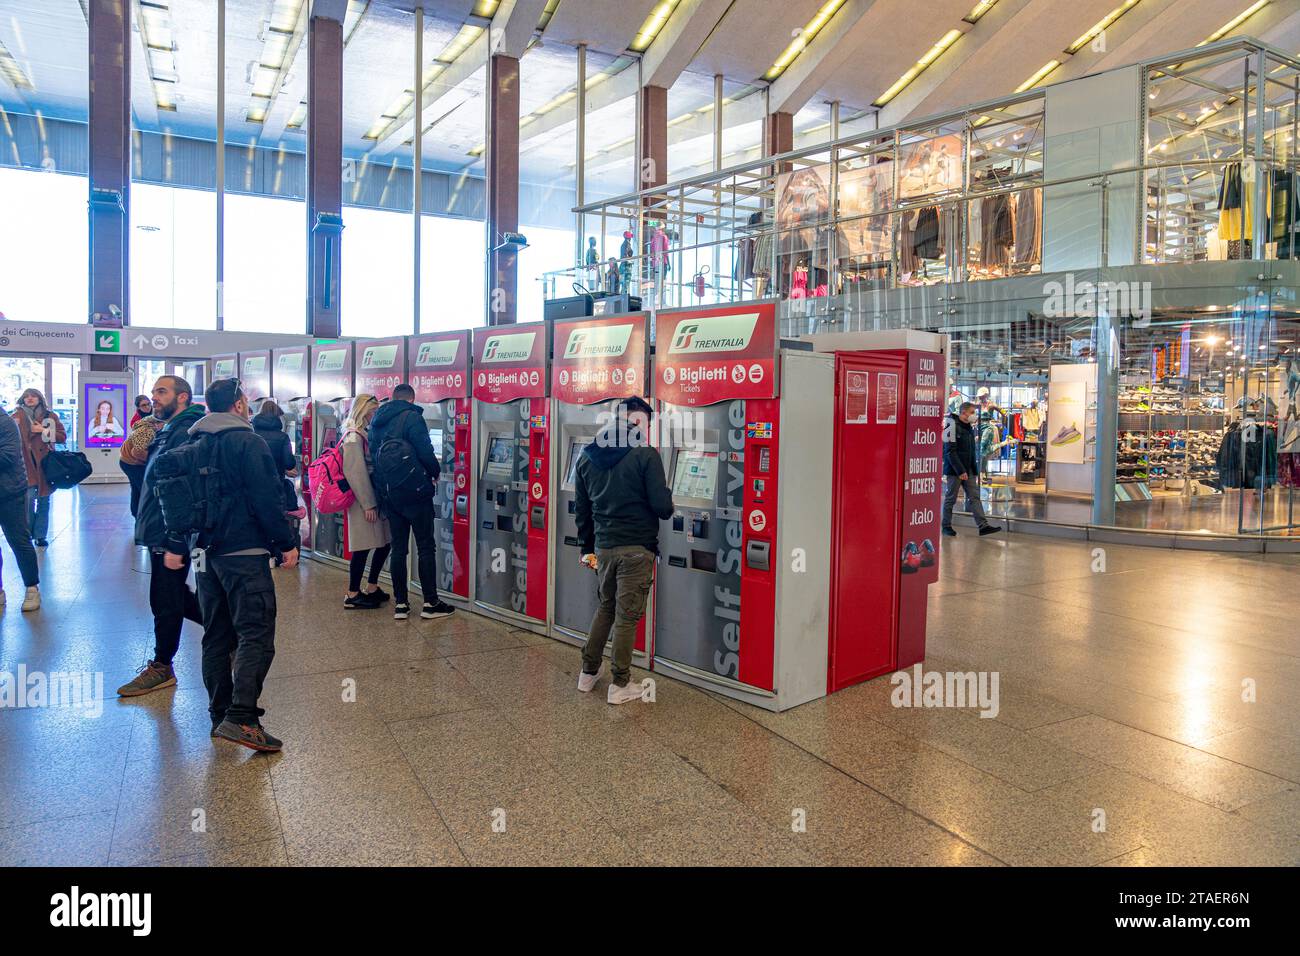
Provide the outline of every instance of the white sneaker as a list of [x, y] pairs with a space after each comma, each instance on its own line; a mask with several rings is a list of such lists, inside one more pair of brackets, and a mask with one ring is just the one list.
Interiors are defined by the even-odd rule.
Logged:
[[607, 703], [616, 705], [641, 700], [643, 688], [639, 682], [630, 681], [627, 685], [620, 687], [611, 683], [607, 693]]
[[578, 679], [578, 691], [585, 693], [590, 692], [596, 684], [603, 670], [603, 663], [595, 674], [588, 674], [584, 671], [580, 671]]
[[21, 608], [23, 612], [38, 610], [41, 605], [41, 598], [38, 586], [31, 586], [26, 589], [25, 596]]

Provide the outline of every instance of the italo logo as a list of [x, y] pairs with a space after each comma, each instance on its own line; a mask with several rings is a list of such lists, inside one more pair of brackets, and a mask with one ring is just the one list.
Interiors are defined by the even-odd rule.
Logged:
[[492, 335], [486, 340], [482, 357], [483, 363], [509, 363], [526, 361], [532, 354], [536, 332]]
[[721, 351], [740, 351], [748, 347], [757, 323], [758, 313], [716, 316], [685, 321], [678, 325], [669, 350], [670, 354]]
[[577, 359], [621, 356], [626, 352], [633, 326], [629, 324], [612, 326], [603, 326], [575, 329], [570, 335], [563, 357], [567, 359]]
[[456, 361], [458, 355], [460, 343], [459, 339], [450, 339], [422, 343], [419, 348], [415, 363], [417, 367], [437, 367], [453, 365]]

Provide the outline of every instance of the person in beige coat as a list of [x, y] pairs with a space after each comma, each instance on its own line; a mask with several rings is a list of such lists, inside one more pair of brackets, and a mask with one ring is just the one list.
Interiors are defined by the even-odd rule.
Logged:
[[49, 522], [50, 496], [54, 490], [43, 472], [43, 463], [55, 444], [66, 443], [67, 437], [61, 419], [47, 407], [43, 394], [35, 388], [27, 388], [20, 397], [19, 404], [12, 414], [23, 440], [24, 457], [29, 485], [27, 511], [31, 536], [36, 547], [46, 548]]
[[[348, 508], [345, 519], [347, 545], [351, 553], [349, 569], [349, 587], [344, 603], [345, 609], [373, 609], [383, 604], [390, 596], [378, 586], [379, 577], [391, 550], [391, 533], [387, 519], [382, 515], [370, 475], [370, 454], [366, 434], [371, 419], [380, 405], [373, 395], [363, 393], [355, 398], [342, 442], [344, 477], [357, 498]], [[369, 556], [371, 562], [366, 589], [361, 591], [361, 581]]]

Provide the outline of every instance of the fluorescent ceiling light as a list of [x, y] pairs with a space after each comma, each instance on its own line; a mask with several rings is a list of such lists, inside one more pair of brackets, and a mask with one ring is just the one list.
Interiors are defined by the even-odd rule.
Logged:
[[904, 89], [959, 38], [963, 35], [962, 30], [952, 29], [930, 48], [920, 60], [910, 68], [887, 90], [873, 103], [877, 107], [883, 107], [899, 94]]
[[1061, 65], [1061, 61], [1054, 59], [1047, 63], [1014, 90], [1015, 93], [1023, 92], [1037, 85], [1050, 74]]
[[764, 74], [764, 78], [770, 81], [778, 78], [811, 42], [826, 24], [843, 5], [846, 0], [828, 0], [782, 53], [770, 69]]
[[554, 14], [558, 8], [560, 0], [548, 0], [545, 8], [539, 20], [536, 30], [543, 33], [547, 27]]
[[679, 3], [679, 0], [660, 0], [638, 30], [629, 48], [635, 52], [644, 52], [653, 42]]
[[500, 5], [500, 0], [477, 0], [474, 8], [472, 12], [473, 16], [489, 19], [493, 17]]
[[980, 0], [963, 19], [968, 23], [975, 24], [996, 4], [997, 0]]
[[0, 42], [0, 75], [4, 76], [12, 86], [19, 90], [33, 90], [34, 86], [29, 77], [4, 45]]
[[1067, 48], [1066, 52], [1072, 55], [1093, 41], [1096, 37], [1100, 35], [1125, 13], [1141, 0], [1125, 0], [1122, 4], [1114, 9], [1075, 41]]
[[1209, 44], [1221, 39], [1234, 31], [1248, 19], [1268, 5], [1271, 0], [1258, 0], [1249, 7], [1212, 34], [1198, 46]]

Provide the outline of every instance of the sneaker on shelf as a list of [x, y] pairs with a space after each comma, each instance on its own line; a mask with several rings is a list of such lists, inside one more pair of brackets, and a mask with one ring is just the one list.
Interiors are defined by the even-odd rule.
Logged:
[[249, 724], [238, 724], [225, 719], [215, 730], [215, 736], [261, 752], [275, 752], [282, 749], [282, 742], [265, 731], [259, 723]]
[[150, 660], [146, 662], [142, 670], [130, 681], [117, 689], [118, 697], [130, 697], [139, 696], [176, 685], [175, 673], [172, 665]]
[[344, 608], [348, 610], [357, 609], [373, 609], [379, 607], [379, 602], [373, 599], [370, 595], [364, 593], [360, 593], [355, 596], [348, 596], [343, 603]]
[[422, 619], [439, 619], [444, 618], [454, 613], [455, 608], [440, 599], [434, 603], [424, 602], [420, 615]]
[[979, 529], [978, 534], [981, 536], [989, 535], [1001, 532], [1003, 530], [1001, 526], [989, 525], [985, 525]]
[[398, 603], [394, 605], [394, 616], [395, 620], [404, 620], [408, 619], [410, 612], [410, 606], [406, 603]]
[[631, 682], [622, 686], [611, 684], [607, 693], [607, 703], [617, 705], [640, 700], [642, 696], [642, 686], [638, 683]]
[[39, 589], [37, 586], [26, 587], [24, 599], [20, 609], [24, 612], [35, 611], [41, 607], [41, 597]]
[[598, 681], [604, 666], [602, 665], [595, 674], [589, 674], [584, 671], [580, 671], [577, 687], [580, 692], [587, 693], [591, 691]]

